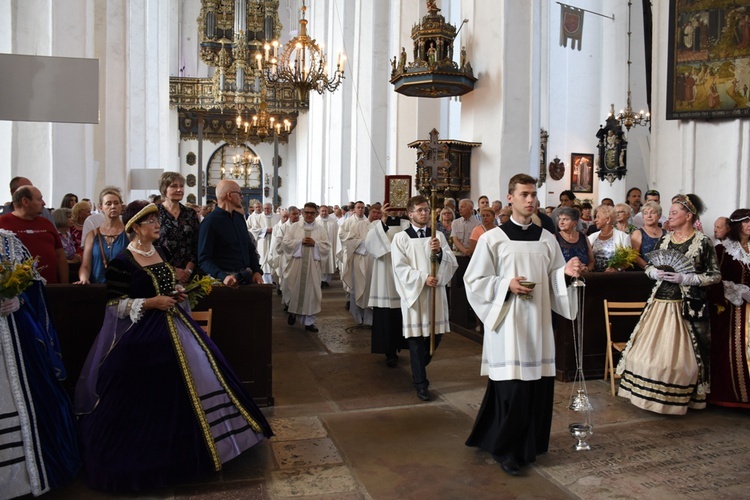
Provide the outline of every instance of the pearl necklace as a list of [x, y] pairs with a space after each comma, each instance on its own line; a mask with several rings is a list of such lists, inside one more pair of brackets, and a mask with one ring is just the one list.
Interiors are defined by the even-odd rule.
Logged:
[[127, 248], [130, 250], [130, 251], [145, 257], [150, 257], [154, 255], [155, 251], [156, 251], [154, 246], [152, 244], [150, 250], [146, 251], [141, 250], [137, 248], [133, 242], [130, 242]]

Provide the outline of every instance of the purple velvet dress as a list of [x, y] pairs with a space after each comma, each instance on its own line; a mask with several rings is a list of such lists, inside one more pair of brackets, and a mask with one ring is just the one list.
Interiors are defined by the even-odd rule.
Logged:
[[133, 322], [128, 301], [169, 293], [175, 286], [174, 269], [165, 262], [143, 268], [134, 260], [130, 251], [124, 250], [106, 270], [109, 300], [103, 326], [89, 354], [76, 390], [76, 412], [81, 414], [81, 431], [87, 484], [92, 488], [110, 491], [138, 491], [187, 481], [207, 472], [221, 470], [221, 465], [273, 434], [267, 421], [248, 395], [214, 343], [180, 306], [169, 311], [147, 310]]

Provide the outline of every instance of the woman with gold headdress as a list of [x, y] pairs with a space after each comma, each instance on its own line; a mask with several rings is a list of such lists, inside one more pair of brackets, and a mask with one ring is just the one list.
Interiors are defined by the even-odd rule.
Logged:
[[719, 282], [721, 277], [714, 247], [710, 239], [693, 227], [694, 220], [704, 209], [698, 196], [689, 195], [677, 199], [672, 205], [669, 212], [670, 231], [660, 239], [655, 248], [673, 262], [668, 267], [652, 254], [651, 261], [645, 270], [647, 275], [656, 282], [643, 313], [629, 340], [618, 365], [617, 372], [622, 378], [618, 395], [627, 398], [636, 406], [661, 414], [686, 414], [687, 408], [704, 409], [709, 390], [710, 350], [709, 311], [707, 297], [708, 287]]
[[717, 405], [750, 409], [750, 350], [748, 342], [750, 335], [750, 209], [740, 209], [733, 212], [729, 220], [729, 232], [726, 239], [716, 247], [722, 278], [722, 285], [715, 287], [716, 300], [712, 302], [712, 365], [712, 389], [709, 402]]
[[103, 326], [88, 356], [76, 389], [75, 408], [81, 419], [81, 432], [86, 481], [91, 488], [112, 491], [139, 491], [191, 480], [203, 473], [221, 469], [221, 465], [272, 434], [268, 423], [247, 394], [217, 348], [181, 305], [186, 296], [176, 284], [175, 270], [154, 246], [160, 231], [157, 206], [137, 200], [127, 206], [122, 219], [131, 242], [111, 263], [107, 270], [108, 305]]

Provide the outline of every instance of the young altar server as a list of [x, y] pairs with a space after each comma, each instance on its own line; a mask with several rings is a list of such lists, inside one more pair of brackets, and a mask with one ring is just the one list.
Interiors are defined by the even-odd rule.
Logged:
[[387, 366], [396, 367], [398, 358], [397, 352], [405, 342], [402, 335], [402, 329], [401, 300], [396, 289], [391, 256], [392, 239], [409, 224], [407, 219], [397, 216], [389, 216], [390, 207], [388, 203], [382, 206], [383, 220], [373, 222], [364, 242], [367, 252], [373, 259], [373, 264], [368, 305], [373, 311], [371, 353], [385, 354]]
[[315, 315], [321, 311], [322, 294], [320, 285], [321, 281], [321, 262], [328, 257], [331, 249], [326, 230], [314, 220], [318, 213], [316, 203], [305, 203], [302, 213], [304, 219], [292, 224], [284, 233], [282, 245], [287, 262], [284, 272], [284, 281], [289, 294], [288, 299], [289, 325], [293, 325], [298, 317], [307, 331], [318, 332], [315, 322]]
[[[392, 243], [391, 254], [396, 287], [401, 299], [402, 325], [403, 336], [408, 340], [413, 381], [419, 400], [430, 401], [429, 384], [426, 374], [426, 366], [430, 361], [430, 325], [434, 320], [435, 348], [439, 345], [443, 333], [450, 331], [446, 287], [458, 266], [455, 257], [442, 233], [438, 232], [433, 236], [427, 225], [430, 218], [430, 209], [427, 199], [423, 196], [416, 196], [409, 199], [407, 206], [407, 212], [411, 223], [409, 227], [395, 236]], [[438, 265], [436, 276], [430, 276], [431, 267], [430, 258], [433, 251], [437, 251]], [[430, 288], [435, 288], [436, 296], [434, 318], [431, 314]]]
[[496, 231], [489, 231], [480, 237], [464, 277], [468, 302], [484, 324], [484, 333], [481, 374], [489, 376], [488, 386], [472, 432], [465, 444], [490, 452], [506, 473], [519, 476], [522, 466], [535, 461], [537, 454], [546, 452], [548, 448], [552, 415], [555, 373], [554, 344], [551, 309], [569, 319], [574, 318], [577, 311], [574, 288], [567, 288], [565, 276], [576, 276], [586, 268], [576, 257], [566, 263], [554, 235], [531, 222], [537, 201], [536, 179], [526, 174], [516, 174], [509, 182], [508, 200], [512, 208], [511, 218]]

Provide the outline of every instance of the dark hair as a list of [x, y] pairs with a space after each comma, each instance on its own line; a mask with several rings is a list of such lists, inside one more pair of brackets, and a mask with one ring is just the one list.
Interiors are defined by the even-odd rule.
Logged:
[[318, 209], [318, 205], [316, 203], [312, 202], [308, 202], [304, 204], [303, 209], [306, 208], [311, 208], [315, 210], [317, 213]]
[[606, 197], [601, 200], [601, 204], [599, 205], [604, 205], [604, 202], [607, 200], [612, 203], [612, 206], [616, 205], [614, 203], [614, 201], [610, 198]]
[[655, 190], [647, 190], [644, 196], [656, 196], [660, 198], [660, 194], [659, 191]]
[[61, 203], [60, 208], [71, 208], [70, 203], [71, 199], [75, 198], [77, 204], [78, 200], [78, 196], [72, 193], [68, 193], [64, 195], [64, 196]]
[[407, 212], [413, 212], [416, 206], [421, 204], [428, 203], [428, 199], [425, 196], [419, 195], [410, 198], [407, 203]]
[[532, 184], [536, 185], [537, 180], [531, 176], [527, 174], [516, 174], [510, 179], [508, 187], [508, 194], [513, 194], [515, 190], [517, 184]]
[[628, 190], [626, 196], [626, 200], [628, 199], [631, 193], [632, 192], [636, 190], [642, 193], [641, 189], [637, 187], [633, 187]]
[[592, 204], [588, 202], [585, 202], [581, 204], [581, 209], [593, 209]]
[[[150, 203], [145, 200], [135, 200], [127, 205], [122, 215], [122, 221], [126, 226], [129, 220], [141, 211], [145, 207]], [[134, 232], [132, 225], [128, 232], [130, 233]]]
[[26, 180], [26, 178], [21, 176], [17, 176], [13, 178], [12, 178], [9, 184], [11, 194], [15, 193], [15, 192], [19, 187], [21, 183], [22, 180]]
[[27, 199], [31, 200], [33, 196], [31, 188], [34, 186], [29, 185], [25, 185], [16, 189], [12, 197], [12, 203], [14, 207], [21, 206], [23, 199]]
[[728, 221], [729, 231], [726, 238], [739, 242], [740, 240], [740, 235], [742, 228], [742, 224], [746, 218], [750, 218], [750, 209], [738, 209], [733, 212], [730, 217]]
[[485, 195], [481, 195], [480, 197], [479, 195], [478, 201], [484, 198], [485, 200], [486, 198], [489, 202], [489, 197]]
[[698, 219], [700, 215], [704, 213], [706, 208], [701, 198], [694, 194], [690, 193], [685, 195], [678, 195], [673, 198], [673, 204], [678, 204], [682, 206], [684, 210], [692, 214], [694, 220]]
[[559, 198], [562, 198], [563, 195], [567, 196], [569, 200], [574, 201], [572, 200], [576, 200], [576, 197], [572, 190], [565, 190], [560, 193]]

